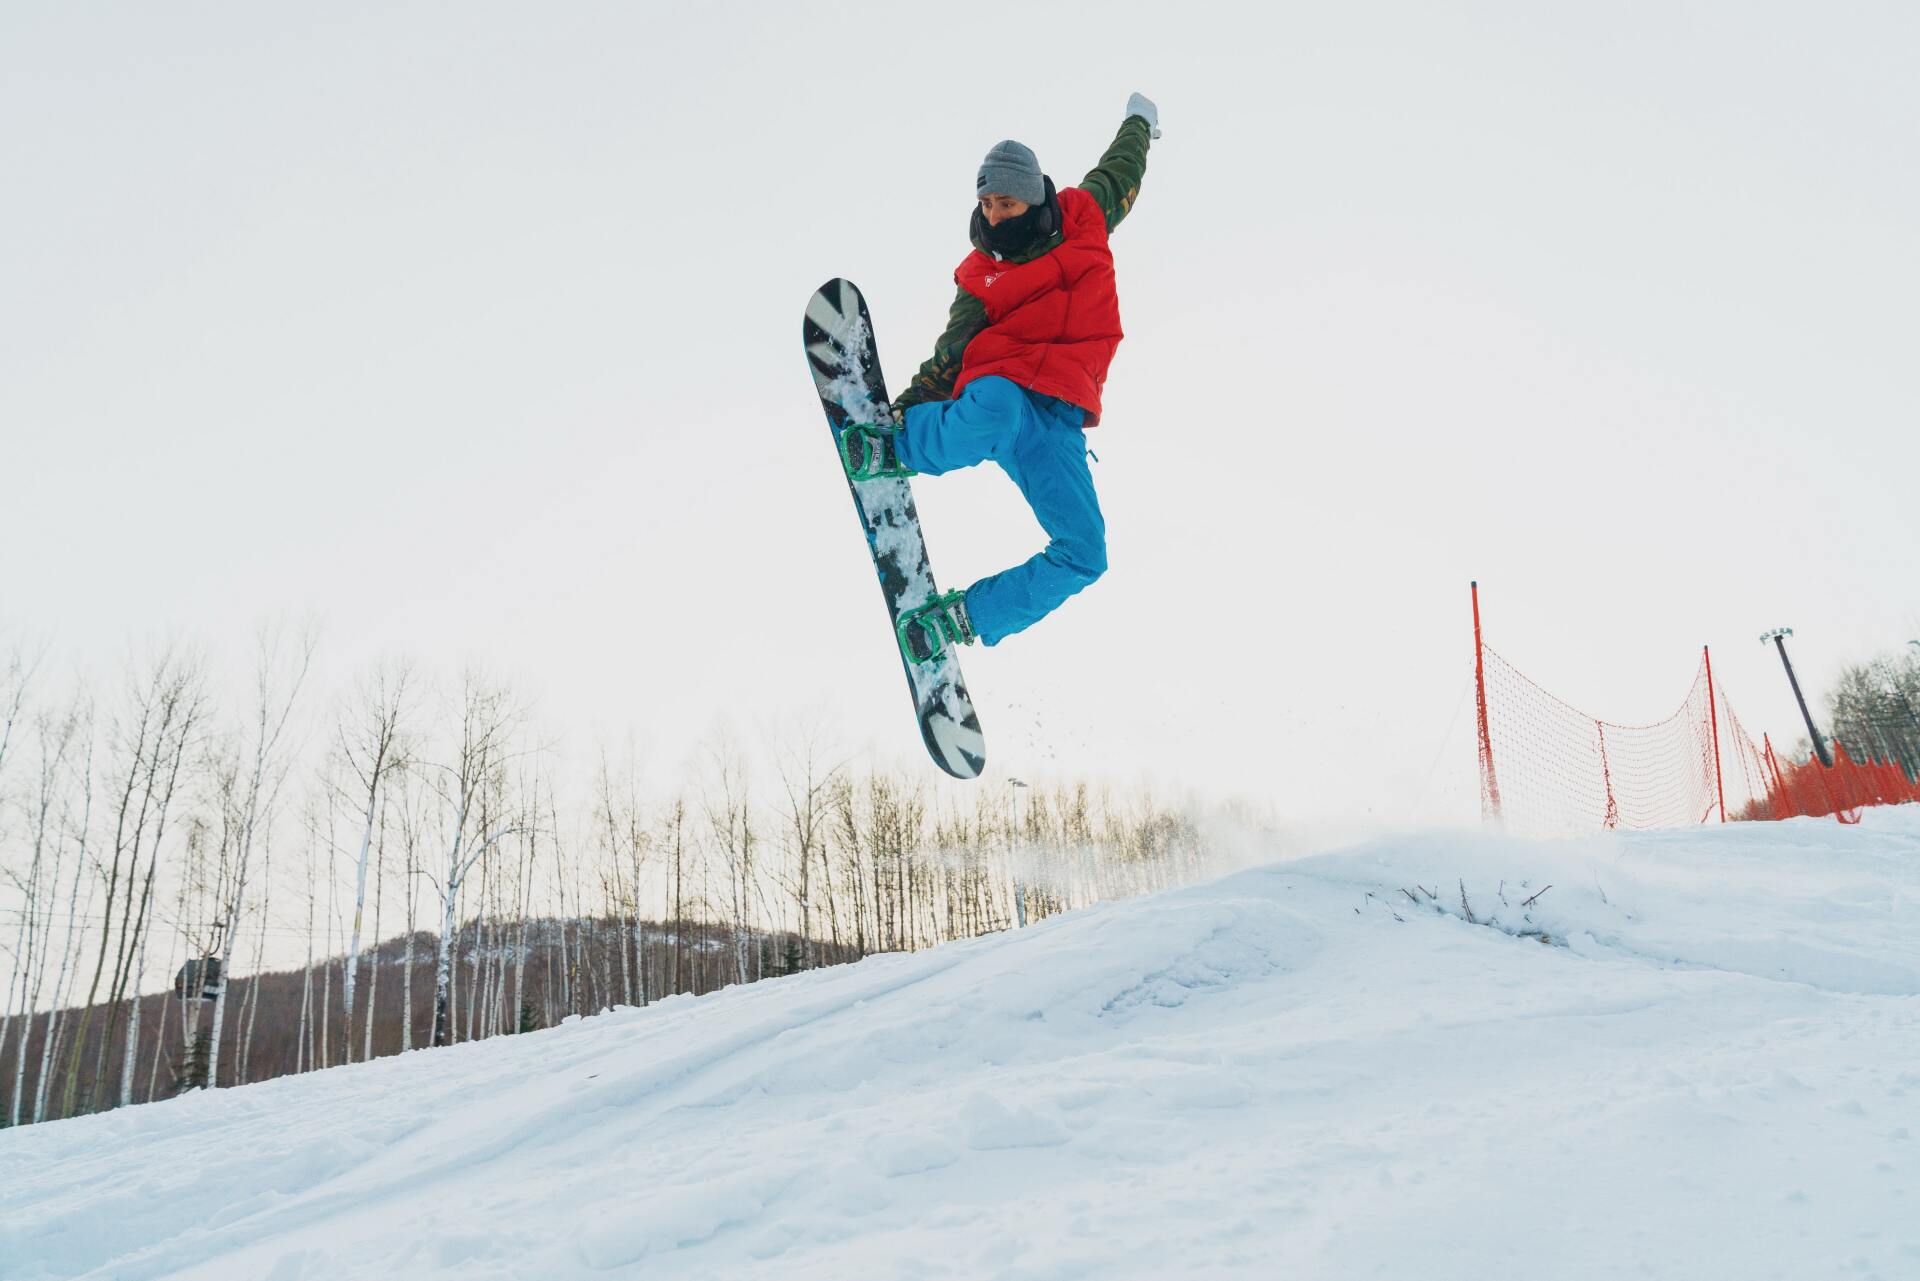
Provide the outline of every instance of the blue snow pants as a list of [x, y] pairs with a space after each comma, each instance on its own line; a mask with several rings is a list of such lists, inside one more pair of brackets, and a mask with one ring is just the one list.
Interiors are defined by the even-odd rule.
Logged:
[[896, 445], [900, 460], [917, 472], [935, 476], [992, 459], [1014, 481], [1050, 540], [1046, 548], [1023, 564], [975, 583], [966, 593], [967, 614], [975, 634], [989, 646], [1030, 626], [1097, 579], [1107, 567], [1104, 525], [1087, 460], [1083, 409], [1056, 398], [1029, 392], [1005, 377], [987, 376], [970, 382], [957, 399], [917, 404], [908, 409]]

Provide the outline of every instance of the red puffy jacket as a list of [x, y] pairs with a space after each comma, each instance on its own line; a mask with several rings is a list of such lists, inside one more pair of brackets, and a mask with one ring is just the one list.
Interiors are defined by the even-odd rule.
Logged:
[[984, 304], [990, 324], [969, 341], [953, 392], [956, 397], [972, 380], [989, 375], [1005, 376], [1028, 390], [1069, 401], [1087, 412], [1087, 426], [1099, 421], [1102, 390], [1121, 332], [1114, 265], [1104, 216], [1096, 198], [1079, 188], [1069, 188], [1058, 193], [1063, 239], [1057, 247], [1022, 265], [1000, 261], [976, 249], [957, 267], [956, 283]]

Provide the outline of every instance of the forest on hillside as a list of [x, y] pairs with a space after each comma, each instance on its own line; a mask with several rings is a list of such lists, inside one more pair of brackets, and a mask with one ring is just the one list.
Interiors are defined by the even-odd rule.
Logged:
[[645, 786], [631, 755], [598, 750], [584, 767], [543, 737], [512, 688], [473, 669], [440, 679], [401, 662], [376, 665], [332, 697], [313, 689], [314, 633], [272, 626], [258, 635], [253, 669], [233, 696], [197, 652], [164, 646], [101, 688], [49, 680], [43, 653], [0, 650], [0, 1061], [0, 1125], [25, 1124], [422, 1048], [548, 1026], [567, 1017], [1005, 929], [1083, 904], [1189, 882], [1210, 867], [1209, 818], [1147, 787], [997, 777], [960, 790], [852, 756], [816, 726], [800, 728], [749, 753], [722, 731], [700, 746], [679, 776]]

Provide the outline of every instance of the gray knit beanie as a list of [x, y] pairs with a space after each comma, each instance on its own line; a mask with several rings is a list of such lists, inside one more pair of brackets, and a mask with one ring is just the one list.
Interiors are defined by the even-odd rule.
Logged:
[[994, 194], [1010, 196], [1030, 205], [1045, 203], [1044, 177], [1035, 154], [1031, 149], [1013, 140], [1004, 140], [989, 151], [978, 172], [976, 197]]

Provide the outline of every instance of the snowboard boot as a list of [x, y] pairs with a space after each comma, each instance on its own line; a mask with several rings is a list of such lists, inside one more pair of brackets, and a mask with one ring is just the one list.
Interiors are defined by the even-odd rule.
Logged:
[[950, 645], [971, 644], [975, 637], [967, 612], [964, 592], [954, 591], [936, 597], [925, 604], [901, 614], [898, 626], [898, 635], [903, 652], [910, 663], [919, 664], [942, 658]]
[[840, 451], [847, 476], [856, 481], [883, 478], [905, 478], [916, 474], [899, 460], [896, 441], [899, 429], [891, 425], [849, 424], [843, 429], [840, 440]]

